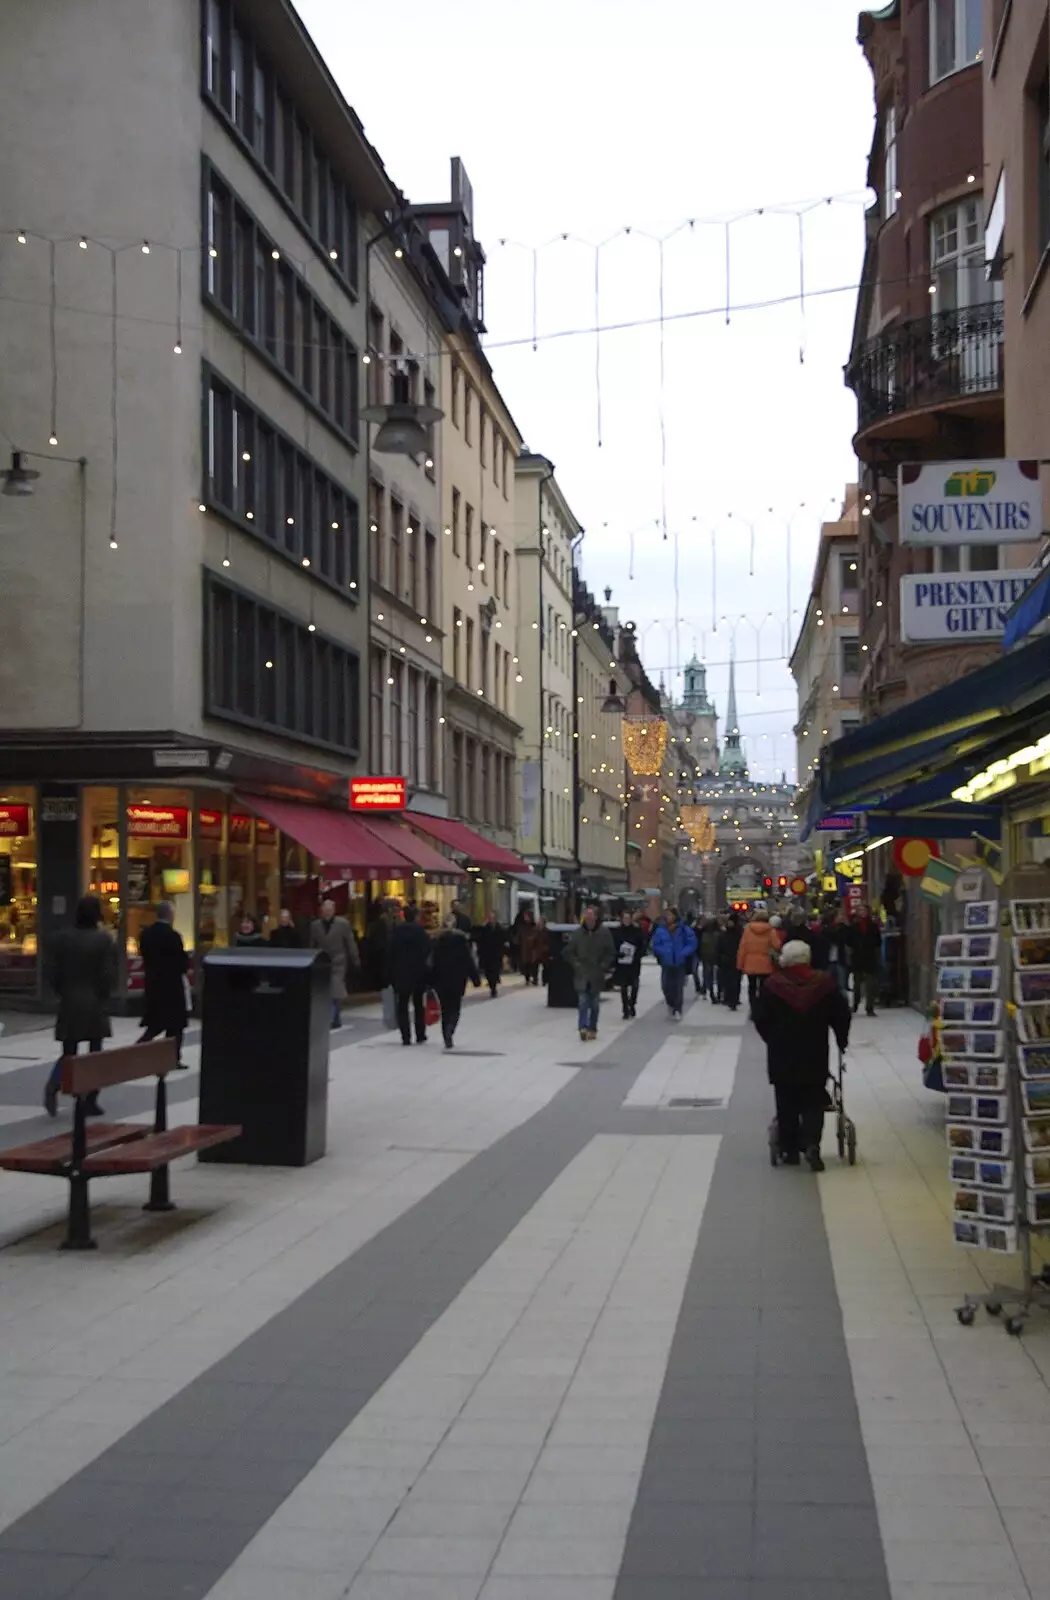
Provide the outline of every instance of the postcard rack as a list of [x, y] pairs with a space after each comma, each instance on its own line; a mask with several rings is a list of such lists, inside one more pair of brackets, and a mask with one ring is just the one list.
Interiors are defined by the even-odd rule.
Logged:
[[997, 1285], [983, 1294], [968, 1294], [955, 1313], [964, 1326], [972, 1325], [979, 1306], [995, 1317], [1005, 1313], [1004, 1327], [1017, 1336], [1034, 1308], [1050, 1310], [1050, 1270], [1034, 1259], [1033, 1238], [1050, 1230], [1050, 899], [1011, 899], [1008, 926], [1000, 940], [998, 901], [968, 902], [964, 907], [964, 932], [938, 938], [938, 997], [950, 1171], [954, 1189], [953, 1232], [959, 1245], [1021, 1256], [1021, 1285]]

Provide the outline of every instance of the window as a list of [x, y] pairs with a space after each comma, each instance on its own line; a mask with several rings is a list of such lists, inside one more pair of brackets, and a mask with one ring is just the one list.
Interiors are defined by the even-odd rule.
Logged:
[[482, 629], [479, 639], [479, 682], [478, 686], [483, 696], [487, 698], [489, 694], [489, 668], [490, 636]]
[[390, 537], [388, 553], [387, 588], [400, 599], [403, 593], [404, 511], [402, 503], [392, 497], [390, 501]]
[[372, 582], [378, 584], [383, 583], [383, 525], [385, 497], [383, 487], [373, 480], [369, 485], [369, 575]]
[[463, 620], [461, 611], [457, 608], [453, 608], [452, 652], [453, 656], [453, 678], [457, 683], [462, 682], [461, 668]]
[[930, 245], [931, 283], [934, 288], [933, 309], [937, 312], [953, 311], [985, 303], [991, 298], [994, 286], [988, 284], [985, 273], [983, 216], [980, 196], [941, 209], [930, 217]]
[[287, 379], [311, 400], [316, 410], [340, 433], [356, 443], [359, 429], [358, 351], [336, 321], [283, 260], [272, 239], [238, 201], [217, 173], [204, 163], [206, 251], [203, 262], [203, 294], [212, 307], [222, 312], [257, 349], [271, 358]]
[[423, 603], [428, 621], [433, 622], [437, 615], [437, 542], [435, 536], [428, 531], [425, 535], [424, 570], [424, 584]]
[[384, 320], [382, 311], [373, 304], [369, 312], [369, 328], [368, 351], [369, 357], [367, 381], [368, 401], [370, 405], [383, 404], [385, 399], [384, 382], [384, 367], [381, 357], [384, 347]]
[[841, 671], [844, 677], [857, 675], [860, 670], [860, 643], [857, 637], [848, 637], [841, 640]]
[[406, 594], [411, 605], [418, 613], [419, 605], [419, 553], [420, 531], [412, 521], [406, 528], [407, 561], [408, 577]]
[[487, 439], [488, 435], [487, 424], [487, 415], [483, 405], [479, 405], [479, 443], [480, 463], [483, 470], [487, 464]]
[[510, 603], [510, 559], [508, 550], [503, 552], [503, 597], [505, 607], [509, 609]]
[[1030, 92], [1034, 127], [1033, 131], [1034, 143], [1032, 167], [1035, 177], [1034, 187], [1036, 234], [1036, 247], [1030, 267], [1030, 275], [1037, 269], [1050, 243], [1050, 77], [1044, 76], [1036, 89]]
[[500, 597], [501, 589], [501, 550], [499, 540], [494, 538], [492, 553], [493, 586], [496, 597]]
[[205, 714], [250, 725], [356, 755], [359, 747], [359, 663], [357, 655], [317, 632], [312, 633], [295, 619], [236, 589], [209, 573], [206, 577], [204, 633], [206, 659], [205, 682]]
[[[436, 482], [436, 471], [433, 427], [430, 427], [430, 441], [428, 447], [429, 454], [424, 458], [426, 475], [432, 482]], [[434, 384], [427, 378], [423, 386], [424, 405], [434, 409], [436, 405], [436, 393]]]
[[855, 594], [859, 589], [859, 563], [857, 554], [848, 554], [840, 557], [840, 589], [843, 594], [847, 594], [851, 591]]
[[484, 584], [488, 586], [488, 543], [489, 529], [483, 521], [480, 526], [479, 557], [479, 568]]
[[465, 638], [464, 645], [464, 675], [463, 682], [469, 688], [473, 686], [474, 668], [474, 645], [475, 625], [473, 619], [467, 618], [465, 622], [464, 631]]
[[509, 498], [510, 473], [509, 470], [509, 449], [505, 441], [502, 450], [502, 473], [503, 495], [505, 500]]
[[505, 651], [503, 661], [503, 708], [509, 711], [510, 707], [510, 672], [511, 658]]
[[936, 547], [934, 570], [943, 573], [971, 572], [976, 573], [999, 570], [1001, 550], [999, 546], [992, 544]]
[[426, 679], [425, 706], [426, 772], [422, 780], [433, 790], [438, 790], [441, 786], [440, 735], [438, 688], [436, 680]]
[[480, 787], [481, 791], [480, 808], [481, 820], [487, 824], [491, 822], [491, 790], [490, 773], [491, 753], [488, 745], [482, 745], [480, 753], [481, 757], [480, 766]]
[[899, 201], [898, 154], [896, 108], [892, 103], [886, 110], [883, 139], [883, 181], [882, 210], [883, 218], [888, 219], [897, 213]]
[[493, 676], [492, 680], [493, 688], [492, 698], [497, 707], [501, 707], [502, 673], [501, 669], [502, 659], [502, 651], [500, 645], [496, 644], [493, 650]]
[[983, 0], [929, 0], [930, 58], [930, 85], [982, 59], [982, 46]]
[[467, 445], [472, 445], [473, 421], [473, 390], [468, 382], [465, 386], [464, 405], [464, 437]]
[[419, 783], [419, 768], [420, 704], [422, 692], [422, 680], [419, 671], [408, 669], [408, 719], [407, 742], [407, 763], [405, 772], [409, 785], [416, 788]]
[[465, 562], [468, 573], [472, 573], [474, 564], [473, 545], [473, 522], [474, 514], [472, 506], [468, 503], [465, 508]]
[[453, 555], [458, 558], [460, 551], [461, 496], [458, 489], [453, 488], [452, 493], [451, 534]]
[[305, 562], [313, 576], [346, 593], [357, 589], [359, 578], [359, 518], [357, 502], [307, 454], [223, 380], [205, 368], [204, 475], [202, 502], [227, 515], [275, 552], [301, 567]]
[[451, 401], [450, 405], [451, 419], [454, 426], [458, 428], [460, 423], [461, 372], [458, 364], [453, 363], [451, 369]]
[[498, 488], [499, 484], [499, 473], [501, 457], [501, 439], [494, 420], [492, 426], [492, 462], [493, 482]]
[[390, 664], [390, 745], [391, 773], [403, 776], [406, 772], [405, 747], [404, 689], [405, 671], [404, 663], [400, 659], [392, 658]]
[[357, 288], [359, 257], [357, 206], [352, 192], [331, 162], [323, 143], [315, 138], [308, 122], [298, 115], [271, 62], [250, 37], [233, 24], [233, 0], [204, 0], [202, 82], [209, 104], [230, 127], [291, 208], [327, 267], [352, 289]]
[[386, 657], [384, 651], [373, 649], [370, 656], [369, 687], [369, 758], [371, 771], [378, 774], [384, 771], [383, 733], [385, 680], [387, 675]]

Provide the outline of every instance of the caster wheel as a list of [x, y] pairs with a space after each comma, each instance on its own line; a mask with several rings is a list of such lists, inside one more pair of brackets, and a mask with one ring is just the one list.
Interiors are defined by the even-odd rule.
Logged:
[[1004, 1326], [1008, 1334], [1014, 1337], [1018, 1337], [1022, 1334], [1024, 1325], [1024, 1319], [1017, 1317], [1010, 1317], [1005, 1321]]
[[1000, 1316], [1002, 1312], [1002, 1305], [998, 1302], [990, 1302], [986, 1302], [986, 1309], [989, 1316], [996, 1318]]
[[855, 1137], [851, 1137], [848, 1143], [848, 1164], [852, 1167], [856, 1166], [857, 1154], [857, 1143]]
[[975, 1319], [975, 1309], [971, 1306], [961, 1306], [956, 1309], [956, 1314], [958, 1322], [963, 1326], [968, 1327], [972, 1326]]
[[844, 1159], [846, 1155], [846, 1143], [845, 1136], [840, 1132], [837, 1139], [839, 1159]]

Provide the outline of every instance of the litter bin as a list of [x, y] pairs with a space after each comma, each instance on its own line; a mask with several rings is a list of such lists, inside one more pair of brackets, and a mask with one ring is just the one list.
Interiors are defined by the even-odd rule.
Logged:
[[576, 930], [577, 924], [548, 924], [546, 930], [548, 942], [547, 982], [549, 1007], [575, 1010], [578, 1004], [573, 973], [565, 957], [565, 945], [570, 935]]
[[330, 1019], [330, 963], [326, 953], [312, 950], [237, 948], [211, 952], [204, 957], [200, 1094], [200, 1122], [241, 1124], [244, 1132], [237, 1140], [201, 1153], [201, 1161], [304, 1167], [325, 1154]]

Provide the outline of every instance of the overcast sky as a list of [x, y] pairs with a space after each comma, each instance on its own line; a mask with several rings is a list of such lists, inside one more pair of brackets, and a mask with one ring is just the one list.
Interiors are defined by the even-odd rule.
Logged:
[[[298, 0], [302, 15], [395, 181], [413, 202], [448, 198], [450, 156], [461, 155], [474, 188], [476, 233], [487, 251], [487, 342], [498, 382], [530, 448], [548, 455], [586, 534], [582, 570], [594, 591], [610, 586], [622, 616], [637, 622], [649, 675], [671, 681], [694, 649], [711, 664], [709, 686], [724, 713], [731, 641], [735, 631], [739, 712], [753, 771], [763, 778], [794, 771], [794, 687], [783, 658], [788, 602], [787, 523], [792, 517], [791, 608], [801, 614], [808, 592], [819, 520], [836, 509], [853, 471], [854, 403], [843, 385], [863, 243], [863, 195], [873, 122], [871, 79], [856, 41], [857, 0], [647, 0], [533, 0], [529, 6], [450, 0], [436, 13], [428, 0], [407, 0], [370, 12], [341, 0]], [[726, 229], [698, 220], [843, 194], [856, 198], [810, 211], [803, 225], [807, 303], [733, 312], [726, 326]], [[795, 215], [766, 214], [730, 227], [730, 297], [734, 305], [799, 295], [799, 231]], [[595, 326], [595, 243], [620, 233], [599, 254], [601, 322], [650, 321], [646, 327], [561, 338], [550, 336]], [[661, 406], [658, 243], [691, 218], [664, 246], [663, 402]], [[596, 367], [600, 359], [602, 442], [599, 449]], [[675, 533], [678, 537], [678, 604], [675, 600]]]

